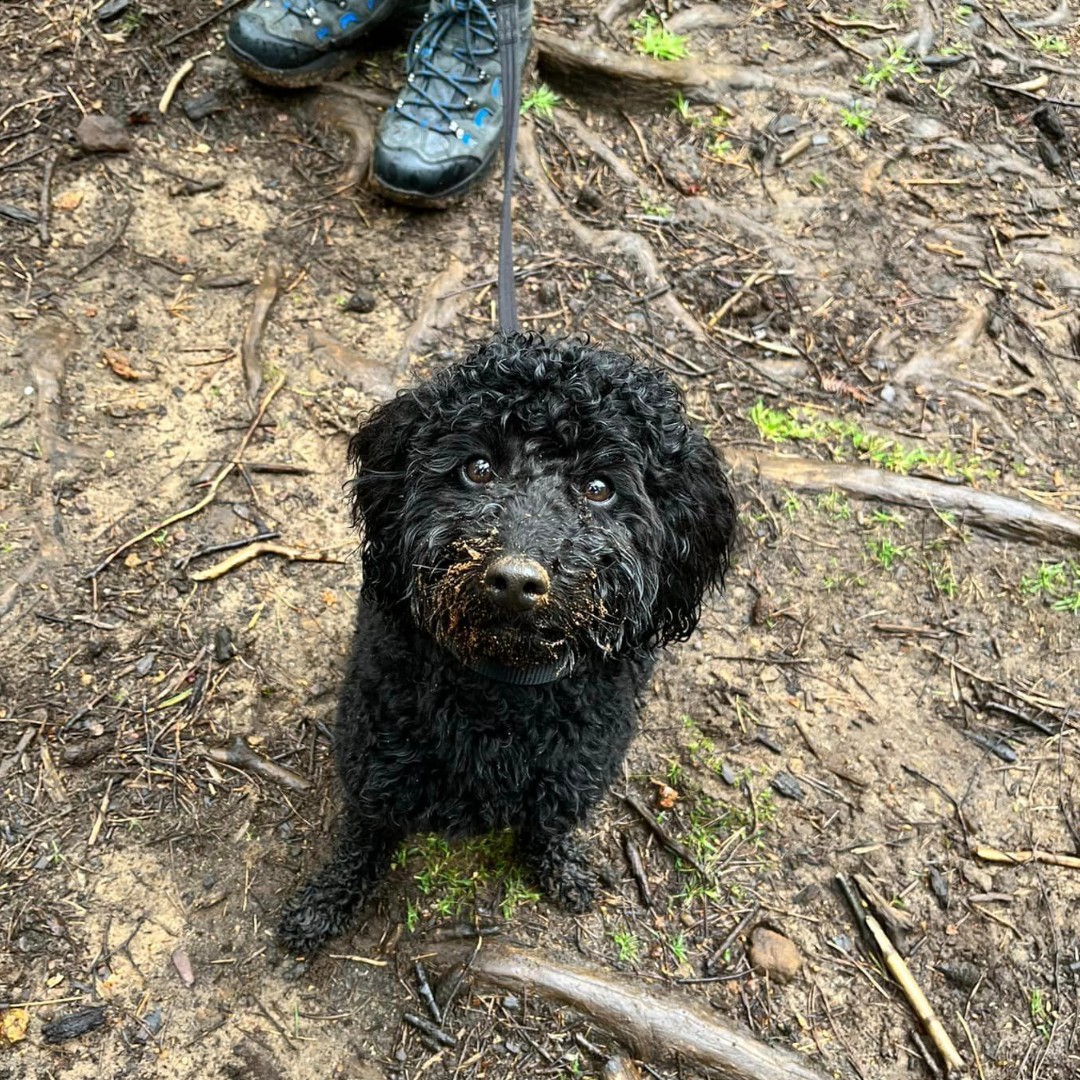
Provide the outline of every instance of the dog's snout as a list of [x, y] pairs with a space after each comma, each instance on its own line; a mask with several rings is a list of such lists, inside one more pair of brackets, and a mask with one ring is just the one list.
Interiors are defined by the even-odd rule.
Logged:
[[506, 555], [495, 559], [485, 571], [484, 582], [488, 595], [492, 601], [508, 611], [521, 612], [532, 610], [547, 596], [550, 585], [549, 575], [543, 566], [535, 560], [519, 555]]

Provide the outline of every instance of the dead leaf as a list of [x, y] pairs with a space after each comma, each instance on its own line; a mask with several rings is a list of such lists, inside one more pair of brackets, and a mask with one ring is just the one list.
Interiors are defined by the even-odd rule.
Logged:
[[52, 200], [53, 209], [63, 212], [72, 212], [80, 206], [83, 200], [83, 193], [75, 191], [67, 191], [59, 194]]
[[664, 810], [671, 809], [675, 804], [679, 797], [679, 792], [665, 783], [658, 781], [652, 781], [657, 789], [655, 797], [655, 802], [657, 807]]
[[104, 349], [103, 358], [110, 369], [121, 378], [131, 381], [137, 381], [145, 377], [133, 369], [127, 357], [116, 349]]
[[29, 1010], [18, 1008], [13, 1008], [0, 1012], [0, 1046], [12, 1045], [25, 1039], [29, 1024]]

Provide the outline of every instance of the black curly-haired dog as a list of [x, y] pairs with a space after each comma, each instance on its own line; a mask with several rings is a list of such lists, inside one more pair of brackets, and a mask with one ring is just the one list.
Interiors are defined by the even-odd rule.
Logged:
[[370, 896], [403, 838], [420, 830], [460, 836], [511, 827], [519, 854], [547, 893], [574, 912], [589, 907], [596, 883], [574, 832], [611, 783], [634, 731], [638, 696], [646, 685], [658, 646], [687, 636], [696, 625], [704, 592], [723, 580], [734, 523], [734, 506], [719, 458], [705, 438], [688, 424], [679, 393], [667, 377], [623, 355], [578, 343], [516, 335], [500, 338], [374, 411], [351, 441], [353, 518], [363, 534], [363, 586], [351, 656], [338, 711], [335, 752], [344, 798], [334, 855], [286, 907], [278, 932], [283, 945], [305, 953], [344, 929], [353, 910]]

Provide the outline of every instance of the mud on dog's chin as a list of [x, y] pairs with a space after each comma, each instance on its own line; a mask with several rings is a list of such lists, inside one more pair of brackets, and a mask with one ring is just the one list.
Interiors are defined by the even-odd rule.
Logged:
[[468, 668], [495, 681], [521, 686], [540, 685], [556, 681], [570, 674], [574, 666], [574, 654], [566, 637], [558, 629], [546, 627], [524, 629], [517, 627], [474, 628], [443, 643]]

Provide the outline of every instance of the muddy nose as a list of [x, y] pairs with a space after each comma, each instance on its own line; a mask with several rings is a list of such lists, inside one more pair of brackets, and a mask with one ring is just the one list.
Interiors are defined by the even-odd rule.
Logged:
[[541, 564], [536, 561], [520, 555], [507, 555], [494, 559], [485, 572], [484, 582], [489, 598], [505, 610], [513, 612], [525, 612], [533, 609], [547, 596], [550, 584], [547, 572]]

